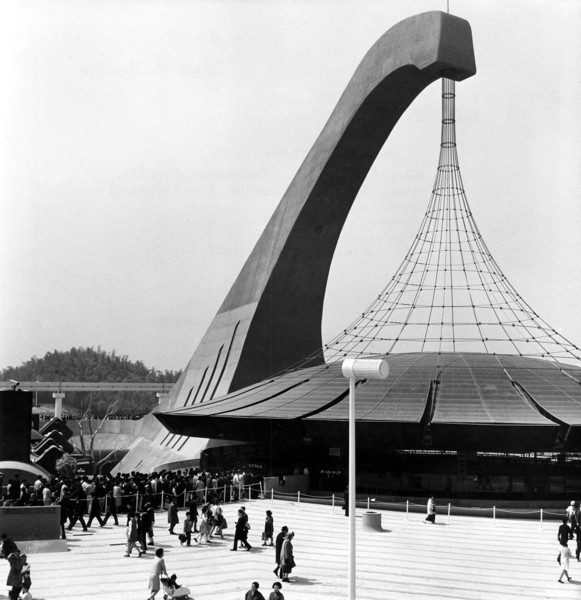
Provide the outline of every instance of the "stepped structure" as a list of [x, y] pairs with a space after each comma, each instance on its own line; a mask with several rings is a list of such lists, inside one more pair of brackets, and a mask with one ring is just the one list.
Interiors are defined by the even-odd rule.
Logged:
[[[120, 470], [155, 466], [144, 456], [149, 445], [187, 456], [211, 437], [225, 455], [226, 440], [244, 441], [265, 457], [264, 445], [268, 446], [272, 465], [274, 446], [286, 448], [286, 460], [298, 462], [343, 453], [347, 442], [348, 385], [341, 373], [341, 359], [356, 356], [386, 356], [390, 365], [390, 377], [384, 381], [358, 381], [357, 406], [359, 461], [373, 463], [385, 448], [520, 452], [577, 448], [581, 443], [581, 351], [545, 323], [520, 297], [498, 267], [477, 228], [465, 194], [458, 163], [455, 127], [455, 83], [475, 73], [470, 27], [465, 20], [434, 11], [404, 20], [386, 33], [365, 56], [318, 139], [302, 165], [168, 401], [154, 416], [167, 428], [152, 442], [139, 441]], [[335, 245], [353, 201], [371, 165], [404, 110], [426, 86], [442, 78], [442, 141], [435, 185], [419, 232], [392, 280], [363, 313], [337, 337], [323, 347], [320, 336], [324, 291]]]

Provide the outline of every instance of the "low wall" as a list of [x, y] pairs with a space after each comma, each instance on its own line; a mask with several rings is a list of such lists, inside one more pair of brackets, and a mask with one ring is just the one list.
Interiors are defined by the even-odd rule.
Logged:
[[282, 493], [296, 494], [297, 492], [306, 493], [309, 488], [309, 475], [286, 475], [288, 476], [270, 477], [264, 477], [264, 491], [265, 495], [270, 493], [271, 490]]
[[48, 506], [32, 506], [28, 507], [22, 506], [4, 507], [0, 507], [0, 533], [5, 533], [15, 541], [20, 546], [19, 542], [46, 540], [57, 540], [61, 538], [60, 523], [60, 506], [56, 505]]

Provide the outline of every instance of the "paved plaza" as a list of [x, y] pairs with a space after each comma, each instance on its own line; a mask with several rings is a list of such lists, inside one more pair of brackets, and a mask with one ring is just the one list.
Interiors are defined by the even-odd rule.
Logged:
[[[438, 515], [437, 525], [423, 524], [423, 514], [381, 511], [383, 531], [364, 531], [361, 526], [363, 509], [357, 509], [357, 599], [376, 600], [406, 598], [471, 600], [581, 598], [581, 563], [571, 561], [572, 583], [558, 584], [557, 579], [560, 572], [557, 562], [557, 521], [517, 520], [454, 516]], [[224, 540], [216, 539], [208, 546], [181, 547], [177, 536], [168, 533], [166, 512], [156, 513], [155, 539], [158, 547], [164, 547], [168, 572], [178, 574], [178, 582], [190, 587], [196, 600], [242, 600], [252, 581], [257, 580], [266, 599], [274, 581], [274, 548], [261, 546], [260, 540], [266, 509], [272, 509], [276, 533], [284, 524], [295, 532], [294, 550], [297, 566], [291, 577], [292, 584], [282, 584], [285, 600], [347, 599], [348, 521], [338, 507], [279, 500], [254, 500], [245, 504], [251, 525], [249, 540], [253, 547], [252, 551], [231, 552], [237, 504], [226, 505], [224, 511], [229, 525]], [[125, 518], [122, 514], [119, 526], [95, 527], [84, 533], [78, 525], [68, 536], [68, 552], [29, 554], [33, 585], [31, 591], [35, 600], [145, 600], [148, 596], [147, 585], [153, 552], [141, 557], [124, 558]], [[6, 577], [8, 566], [6, 561], [0, 561], [0, 599], [7, 599]], [[180, 525], [175, 529], [180, 531], [185, 511], [180, 511]]]

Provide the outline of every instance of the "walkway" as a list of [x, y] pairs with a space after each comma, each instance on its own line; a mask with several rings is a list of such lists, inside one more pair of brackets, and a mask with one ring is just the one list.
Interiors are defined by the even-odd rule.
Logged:
[[[559, 567], [557, 563], [556, 522], [528, 521], [452, 516], [448, 525], [446, 516], [439, 516], [437, 525], [423, 524], [423, 515], [397, 512], [382, 511], [383, 532], [361, 531], [362, 510], [358, 510], [358, 600], [412, 599], [433, 600], [564, 599], [581, 598], [581, 563], [571, 562], [572, 583], [558, 584]], [[165, 549], [168, 571], [178, 575], [178, 581], [192, 588], [196, 600], [241, 600], [253, 580], [258, 580], [267, 599], [273, 582], [274, 549], [261, 547], [260, 537], [266, 509], [273, 509], [276, 533], [285, 524], [296, 533], [294, 544], [297, 567], [291, 578], [294, 583], [282, 585], [285, 600], [343, 599], [347, 597], [348, 538], [347, 521], [340, 509], [327, 506], [276, 500], [259, 500], [245, 503], [252, 527], [249, 539], [254, 548], [251, 552], [230, 552], [237, 505], [225, 505], [225, 515], [229, 524], [225, 541], [218, 539], [208, 546], [181, 547], [177, 538], [168, 533], [165, 513], [157, 513], [155, 541]], [[146, 588], [152, 556], [124, 558], [124, 526], [93, 528], [85, 535], [78, 525], [69, 535], [69, 552], [29, 555], [33, 582], [32, 592], [35, 600], [145, 600], [148, 595]], [[7, 562], [0, 560], [0, 599], [7, 599], [6, 577]], [[180, 511], [181, 522], [185, 513]]]

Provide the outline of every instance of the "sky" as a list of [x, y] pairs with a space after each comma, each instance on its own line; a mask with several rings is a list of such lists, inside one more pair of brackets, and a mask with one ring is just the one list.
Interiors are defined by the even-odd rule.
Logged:
[[[98, 346], [159, 370], [184, 368], [364, 54], [384, 32], [404, 18], [429, 10], [447, 11], [447, 0], [65, 0], [4, 1], [0, 3], [0, 278], [0, 369], [55, 350]], [[457, 148], [467, 197], [486, 244], [512, 284], [538, 314], [573, 343], [581, 346], [581, 37], [581, 3], [576, 0], [449, 0], [450, 12], [471, 22], [478, 74], [456, 85]], [[418, 97], [397, 124], [366, 179], [347, 220], [334, 257], [325, 300], [322, 339], [329, 340], [353, 320], [385, 286], [409, 248], [429, 200], [438, 160], [440, 129], [440, 83], [435, 82]]]

